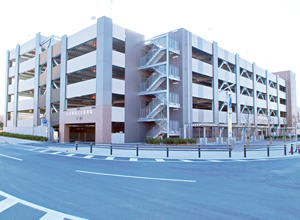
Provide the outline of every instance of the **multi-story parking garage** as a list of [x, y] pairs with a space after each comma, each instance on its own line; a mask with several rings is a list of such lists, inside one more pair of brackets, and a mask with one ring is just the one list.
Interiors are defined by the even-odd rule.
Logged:
[[58, 132], [60, 142], [78, 141], [94, 141], [98, 143], [125, 143], [142, 141], [147, 137], [195, 137], [204, 142], [226, 139], [228, 123], [227, 110], [227, 92], [232, 96], [232, 120], [233, 136], [236, 141], [245, 138], [245, 128], [250, 129], [253, 137], [262, 135], [270, 123], [274, 132], [280, 133], [280, 127], [293, 125], [293, 117], [297, 115], [295, 76], [291, 71], [272, 73], [244, 60], [237, 54], [233, 54], [218, 46], [217, 42], [211, 43], [184, 29], [180, 29], [146, 40], [143, 35], [129, 30], [112, 23], [112, 19], [101, 17], [95, 24], [70, 36], [56, 37], [44, 37], [38, 33], [34, 39], [7, 52], [6, 87], [4, 130], [9, 132], [47, 136], [52, 140], [54, 131]]

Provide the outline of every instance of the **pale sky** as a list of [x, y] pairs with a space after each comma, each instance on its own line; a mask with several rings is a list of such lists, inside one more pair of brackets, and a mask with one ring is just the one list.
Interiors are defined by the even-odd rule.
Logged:
[[[145, 35], [148, 38], [182, 27], [211, 42], [216, 40], [219, 46], [234, 54], [238, 53], [240, 57], [250, 62], [255, 62], [257, 66], [272, 72], [291, 70], [296, 74], [298, 86], [300, 85], [300, 58], [299, 54], [300, 48], [300, 0], [178, 0], [113, 0], [111, 13], [113, 22], [119, 25]], [[0, 1], [0, 26], [2, 30], [0, 37], [0, 95], [0, 116], [4, 111], [4, 80], [6, 64], [6, 51], [14, 49], [17, 44], [22, 44], [35, 37], [38, 32], [45, 36], [55, 35], [60, 36], [73, 34], [95, 23], [90, 17], [110, 16], [110, 0], [87, 0], [83, 1], [59, 0], [46, 1], [42, 0], [16, 0], [14, 1]], [[297, 105], [300, 106], [300, 88], [298, 87], [297, 96]]]

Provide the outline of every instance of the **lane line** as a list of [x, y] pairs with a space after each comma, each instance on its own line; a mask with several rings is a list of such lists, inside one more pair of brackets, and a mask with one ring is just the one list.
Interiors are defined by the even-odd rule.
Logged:
[[129, 162], [130, 161], [138, 161], [138, 158], [130, 158]]
[[17, 201], [8, 198], [0, 202], [0, 213], [16, 204], [17, 204]]
[[165, 162], [165, 160], [161, 159], [154, 159], [158, 162]]
[[[64, 218], [75, 220], [86, 220], [86, 219], [74, 216], [60, 212], [47, 208], [34, 204], [18, 198], [10, 195], [2, 191], [0, 191], [0, 195], [1, 195], [8, 198], [1, 202], [0, 201], [0, 205], [5, 201], [7, 200], [15, 203], [19, 203], [24, 205], [41, 211], [46, 212], [46, 216], [45, 214], [41, 219], [46, 220], [48, 216], [51, 217], [51, 216], [56, 217], [56, 216], [60, 218], [49, 218], [52, 219], [66, 219]], [[1, 206], [0, 206], [0, 210], [1, 210]], [[9, 208], [8, 206], [7, 208]]]
[[104, 160], [114, 160], [115, 157], [108, 157]]
[[48, 150], [40, 150], [42, 151], [37, 151], [41, 153], [48, 152]]
[[12, 159], [20, 161], [23, 161], [23, 159], [21, 159], [14, 157], [9, 156], [1, 154], [0, 155], [0, 156]]
[[92, 172], [86, 171], [76, 170], [76, 172], [90, 174], [106, 176], [120, 177], [127, 178], [141, 179], [152, 180], [168, 181], [177, 182], [194, 182], [192, 183], [196, 182], [196, 180], [192, 180], [176, 179], [159, 178], [147, 177], [134, 176], [126, 175], [111, 174], [103, 173]]
[[217, 160], [213, 160], [211, 159], [207, 161], [212, 162], [221, 162], [223, 161]]
[[69, 154], [64, 156], [71, 157], [73, 156], [77, 154]]
[[88, 155], [83, 158], [87, 158], [88, 159], [93, 157], [95, 155]]
[[52, 219], [59, 220], [64, 220], [65, 218], [65, 216], [63, 214], [59, 213], [51, 212], [46, 213], [42, 218], [38, 219], [40, 220], [54, 220]]

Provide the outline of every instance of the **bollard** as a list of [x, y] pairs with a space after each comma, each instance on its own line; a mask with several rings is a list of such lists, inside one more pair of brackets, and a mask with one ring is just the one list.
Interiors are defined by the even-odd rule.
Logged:
[[168, 158], [169, 156], [169, 146], [167, 144], [166, 152]]
[[138, 144], [136, 147], [136, 156], [138, 156]]
[[291, 144], [290, 152], [292, 156], [293, 154], [293, 144]]
[[202, 157], [201, 156], [201, 147], [202, 146], [198, 145], [198, 158]]
[[286, 145], [284, 145], [284, 154], [286, 157]]
[[75, 144], [76, 148], [76, 152], [78, 149], [78, 142], [76, 140]]
[[246, 158], [246, 145], [244, 145], [244, 158]]
[[298, 155], [300, 152], [300, 145], [298, 143]]
[[92, 149], [93, 143], [90, 143], [90, 153], [92, 153]]
[[112, 142], [110, 145], [110, 155], [112, 155], [112, 149], [113, 151], [112, 146]]
[[229, 158], [231, 158], [231, 145], [229, 145]]
[[267, 157], [269, 157], [269, 145], [267, 145]]

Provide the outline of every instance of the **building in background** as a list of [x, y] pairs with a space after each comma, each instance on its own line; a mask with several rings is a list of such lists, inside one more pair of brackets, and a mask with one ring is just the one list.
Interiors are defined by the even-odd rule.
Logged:
[[227, 139], [228, 127], [228, 94], [231, 94], [232, 136], [235, 141], [245, 140], [247, 128], [254, 139], [268, 133], [267, 128], [280, 135], [283, 127], [293, 127], [293, 118], [297, 116], [295, 74], [290, 71], [272, 73], [244, 60], [237, 54], [233, 54], [218, 46], [217, 42], [211, 43], [184, 29], [179, 29], [147, 40], [140, 34], [114, 24], [110, 18], [100, 17], [95, 24], [70, 36], [56, 37], [45, 37], [38, 33], [34, 39], [7, 52], [7, 66], [5, 78], [6, 84], [4, 126], [5, 131], [15, 133], [41, 135], [53, 140], [53, 133], [59, 132], [59, 142], [80, 141], [94, 141], [98, 143], [124, 143], [141, 142], [147, 137], [182, 137], [199, 138], [200, 143], [215, 142], [223, 142]]

